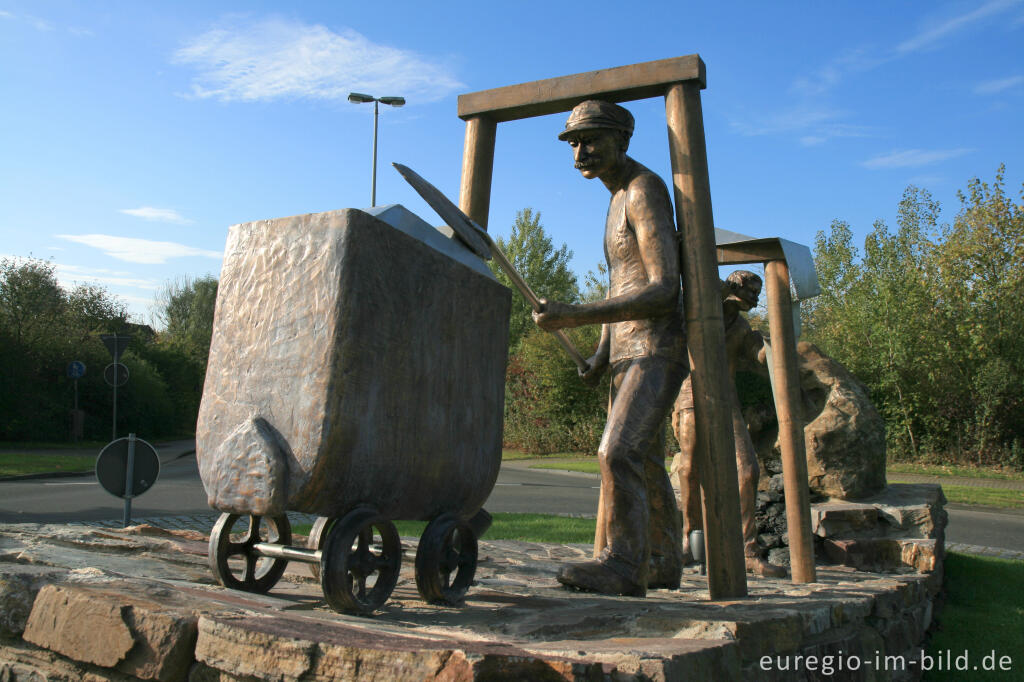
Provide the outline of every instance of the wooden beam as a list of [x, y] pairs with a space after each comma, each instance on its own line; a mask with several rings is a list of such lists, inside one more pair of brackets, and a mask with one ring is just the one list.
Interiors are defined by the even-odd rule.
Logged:
[[485, 116], [476, 116], [467, 120], [464, 147], [460, 188], [460, 209], [480, 226], [487, 229], [488, 220], [496, 136], [496, 121]]
[[706, 86], [705, 66], [698, 54], [685, 56], [525, 83], [460, 95], [458, 99], [458, 116], [464, 119], [485, 115], [497, 122], [508, 121], [568, 111], [585, 99], [601, 99], [617, 103], [664, 95], [670, 84], [686, 81], [696, 83], [701, 90]]
[[695, 456], [700, 473], [705, 505], [705, 533], [710, 598], [716, 600], [744, 597], [747, 592], [734, 438], [732, 427], [732, 400], [727, 390], [725, 344], [721, 289], [716, 260], [715, 239], [699, 83], [690, 81], [671, 85], [665, 97], [677, 225], [683, 237], [681, 244], [684, 301], [691, 369], [697, 445]]
[[800, 393], [795, 332], [793, 323], [788, 265], [782, 260], [772, 260], [765, 265], [768, 312], [772, 347], [774, 390], [784, 481], [786, 515], [788, 531], [792, 578], [794, 583], [815, 582], [816, 576], [810, 514], [808, 478], [803, 424], [799, 413]]

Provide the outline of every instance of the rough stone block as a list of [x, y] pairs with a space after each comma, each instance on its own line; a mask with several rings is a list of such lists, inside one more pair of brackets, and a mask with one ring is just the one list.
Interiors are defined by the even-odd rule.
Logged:
[[[432, 639], [373, 634], [351, 627], [341, 628], [295, 618], [260, 618], [212, 619], [200, 618], [196, 660], [207, 668], [250, 680], [323, 680], [354, 679], [385, 682], [509, 679], [550, 680], [580, 680], [603, 679], [601, 664], [593, 661], [574, 661], [551, 655], [530, 655], [527, 651], [496, 643], [445, 642]], [[205, 670], [203, 679], [217, 679]], [[630, 675], [618, 679], [637, 679]]]
[[500, 465], [507, 338], [511, 292], [497, 282], [481, 262], [474, 269], [443, 250], [466, 249], [451, 239], [430, 243], [409, 233], [408, 221], [423, 223], [398, 206], [380, 213], [399, 228], [362, 211], [350, 209], [241, 224], [230, 228], [220, 280], [209, 363], [197, 427], [197, 457], [211, 506], [222, 511], [271, 515], [288, 509], [333, 517], [346, 513], [356, 501], [373, 505], [387, 518], [426, 519], [445, 511], [471, 516], [490, 494]]
[[[799, 376], [803, 407], [800, 417], [803, 423], [809, 488], [812, 495], [850, 500], [859, 499], [875, 493], [885, 487], [885, 423], [871, 402], [867, 388], [844, 367], [812, 344], [800, 341], [797, 346]], [[760, 462], [770, 476], [781, 473], [781, 452], [773, 405], [767, 400], [764, 405], [751, 407], [745, 412]]]
[[124, 660], [136, 641], [122, 615], [121, 604], [107, 599], [97, 599], [95, 595], [83, 592], [80, 588], [71, 588], [49, 585], [43, 588], [37, 597], [24, 632], [24, 640], [73, 659], [106, 667], [112, 667]]
[[820, 537], [826, 537], [837, 538], [879, 533], [878, 526], [878, 509], [872, 505], [846, 502], [815, 504], [811, 509], [811, 523], [812, 533]]
[[893, 484], [888, 486], [880, 493], [863, 501], [877, 507], [881, 518], [888, 524], [887, 535], [897, 537], [943, 539], [948, 516], [944, 508], [946, 499], [939, 484]]
[[191, 663], [196, 630], [196, 616], [163, 604], [116, 591], [89, 587], [47, 585], [38, 593], [23, 636], [25, 640], [74, 660], [116, 670], [143, 679], [170, 680], [183, 679]]
[[20, 640], [0, 640], [0, 681], [5, 682], [135, 682], [140, 678], [114, 670], [72, 660], [48, 650], [37, 647]]
[[44, 567], [16, 564], [0, 564], [0, 637], [16, 637], [21, 635], [24, 630], [36, 596], [44, 585], [60, 578], [64, 572]]
[[826, 539], [821, 544], [829, 560], [835, 563], [863, 570], [884, 572], [910, 569], [920, 573], [930, 573], [941, 563], [936, 554], [936, 540], [926, 540], [891, 538]]
[[[597, 640], [566, 640], [528, 647], [529, 652], [550, 656], [558, 656], [574, 662], [575, 668], [572, 675], [554, 679], [635, 680], [685, 680], [695, 682], [741, 679], [739, 647], [735, 641], [645, 637], [616, 637]], [[582, 667], [582, 662], [589, 662], [590, 668]], [[533, 677], [520, 679], [538, 679]]]

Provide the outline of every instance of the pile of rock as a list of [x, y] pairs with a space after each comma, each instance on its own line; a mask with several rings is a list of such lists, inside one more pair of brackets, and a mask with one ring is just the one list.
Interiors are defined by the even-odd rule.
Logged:
[[[812, 498], [860, 499], [880, 492], [885, 486], [886, 449], [884, 420], [870, 401], [868, 389], [844, 367], [812, 344], [801, 341], [798, 345], [799, 371], [802, 403], [801, 408], [807, 457], [808, 480]], [[745, 408], [744, 413], [762, 467], [761, 490], [769, 490], [774, 478], [781, 475], [782, 469], [777, 420], [770, 394], [765, 400]]]
[[[941, 580], [941, 568], [948, 515], [944, 508], [946, 500], [938, 484], [891, 484], [877, 494], [858, 501], [829, 500], [811, 504], [811, 523], [817, 557], [821, 560], [862, 570], [879, 571], [911, 570], [937, 574]], [[781, 481], [773, 477], [771, 487], [758, 495], [759, 506], [757, 516], [760, 544], [768, 550], [769, 561], [788, 566], [789, 558], [784, 499], [780, 489]]]

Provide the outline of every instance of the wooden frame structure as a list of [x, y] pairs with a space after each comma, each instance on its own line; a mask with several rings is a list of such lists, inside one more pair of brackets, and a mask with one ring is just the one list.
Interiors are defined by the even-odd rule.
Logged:
[[[708, 561], [709, 593], [713, 600], [747, 596], [747, 589], [740, 520], [738, 486], [729, 397], [725, 392], [726, 365], [723, 322], [700, 92], [706, 86], [705, 65], [697, 54], [531, 82], [461, 95], [458, 99], [458, 116], [466, 121], [459, 204], [463, 212], [486, 229], [488, 217], [497, 123], [568, 111], [583, 100], [597, 98], [616, 103], [661, 96], [665, 99], [677, 229], [682, 234], [681, 251], [685, 309], [697, 431], [697, 458], [705, 501], [705, 532]], [[800, 500], [807, 501], [805, 452], [800, 448], [805, 495]], [[784, 268], [771, 267], [776, 277], [789, 277]], [[769, 300], [780, 286], [769, 279]], [[789, 303], [788, 283], [781, 287]], [[790, 359], [795, 373], [795, 345]], [[809, 505], [805, 513], [809, 538]], [[813, 581], [813, 554], [810, 555], [811, 576]], [[794, 339], [790, 326], [789, 346]]]
[[800, 391], [792, 301], [790, 293], [790, 273], [784, 250], [778, 239], [760, 239], [723, 245], [716, 247], [718, 264], [725, 265], [760, 263], [764, 264], [770, 335], [774, 351], [772, 357], [773, 395], [779, 427], [779, 439], [782, 459], [792, 578], [794, 583], [816, 582], [816, 574], [811, 526], [808, 478], [803, 424], [799, 414]]

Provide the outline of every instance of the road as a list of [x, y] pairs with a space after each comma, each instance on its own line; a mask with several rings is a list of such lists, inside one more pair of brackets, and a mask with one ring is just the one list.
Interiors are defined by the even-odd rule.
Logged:
[[[123, 501], [105, 492], [91, 476], [0, 481], [0, 523], [34, 522], [55, 523], [120, 519], [123, 513]], [[508, 462], [502, 468], [493, 492], [485, 507], [492, 512], [530, 512], [593, 516], [597, 506], [598, 480], [596, 476], [569, 472], [529, 469], [522, 462]], [[185, 456], [164, 461], [159, 481], [146, 493], [133, 501], [132, 516], [136, 518], [178, 515], [206, 514], [210, 512], [199, 477], [195, 456]], [[950, 504], [947, 508], [950, 520], [947, 529], [947, 542], [1006, 549], [1019, 552], [1024, 551], [1024, 511], [998, 510]]]

